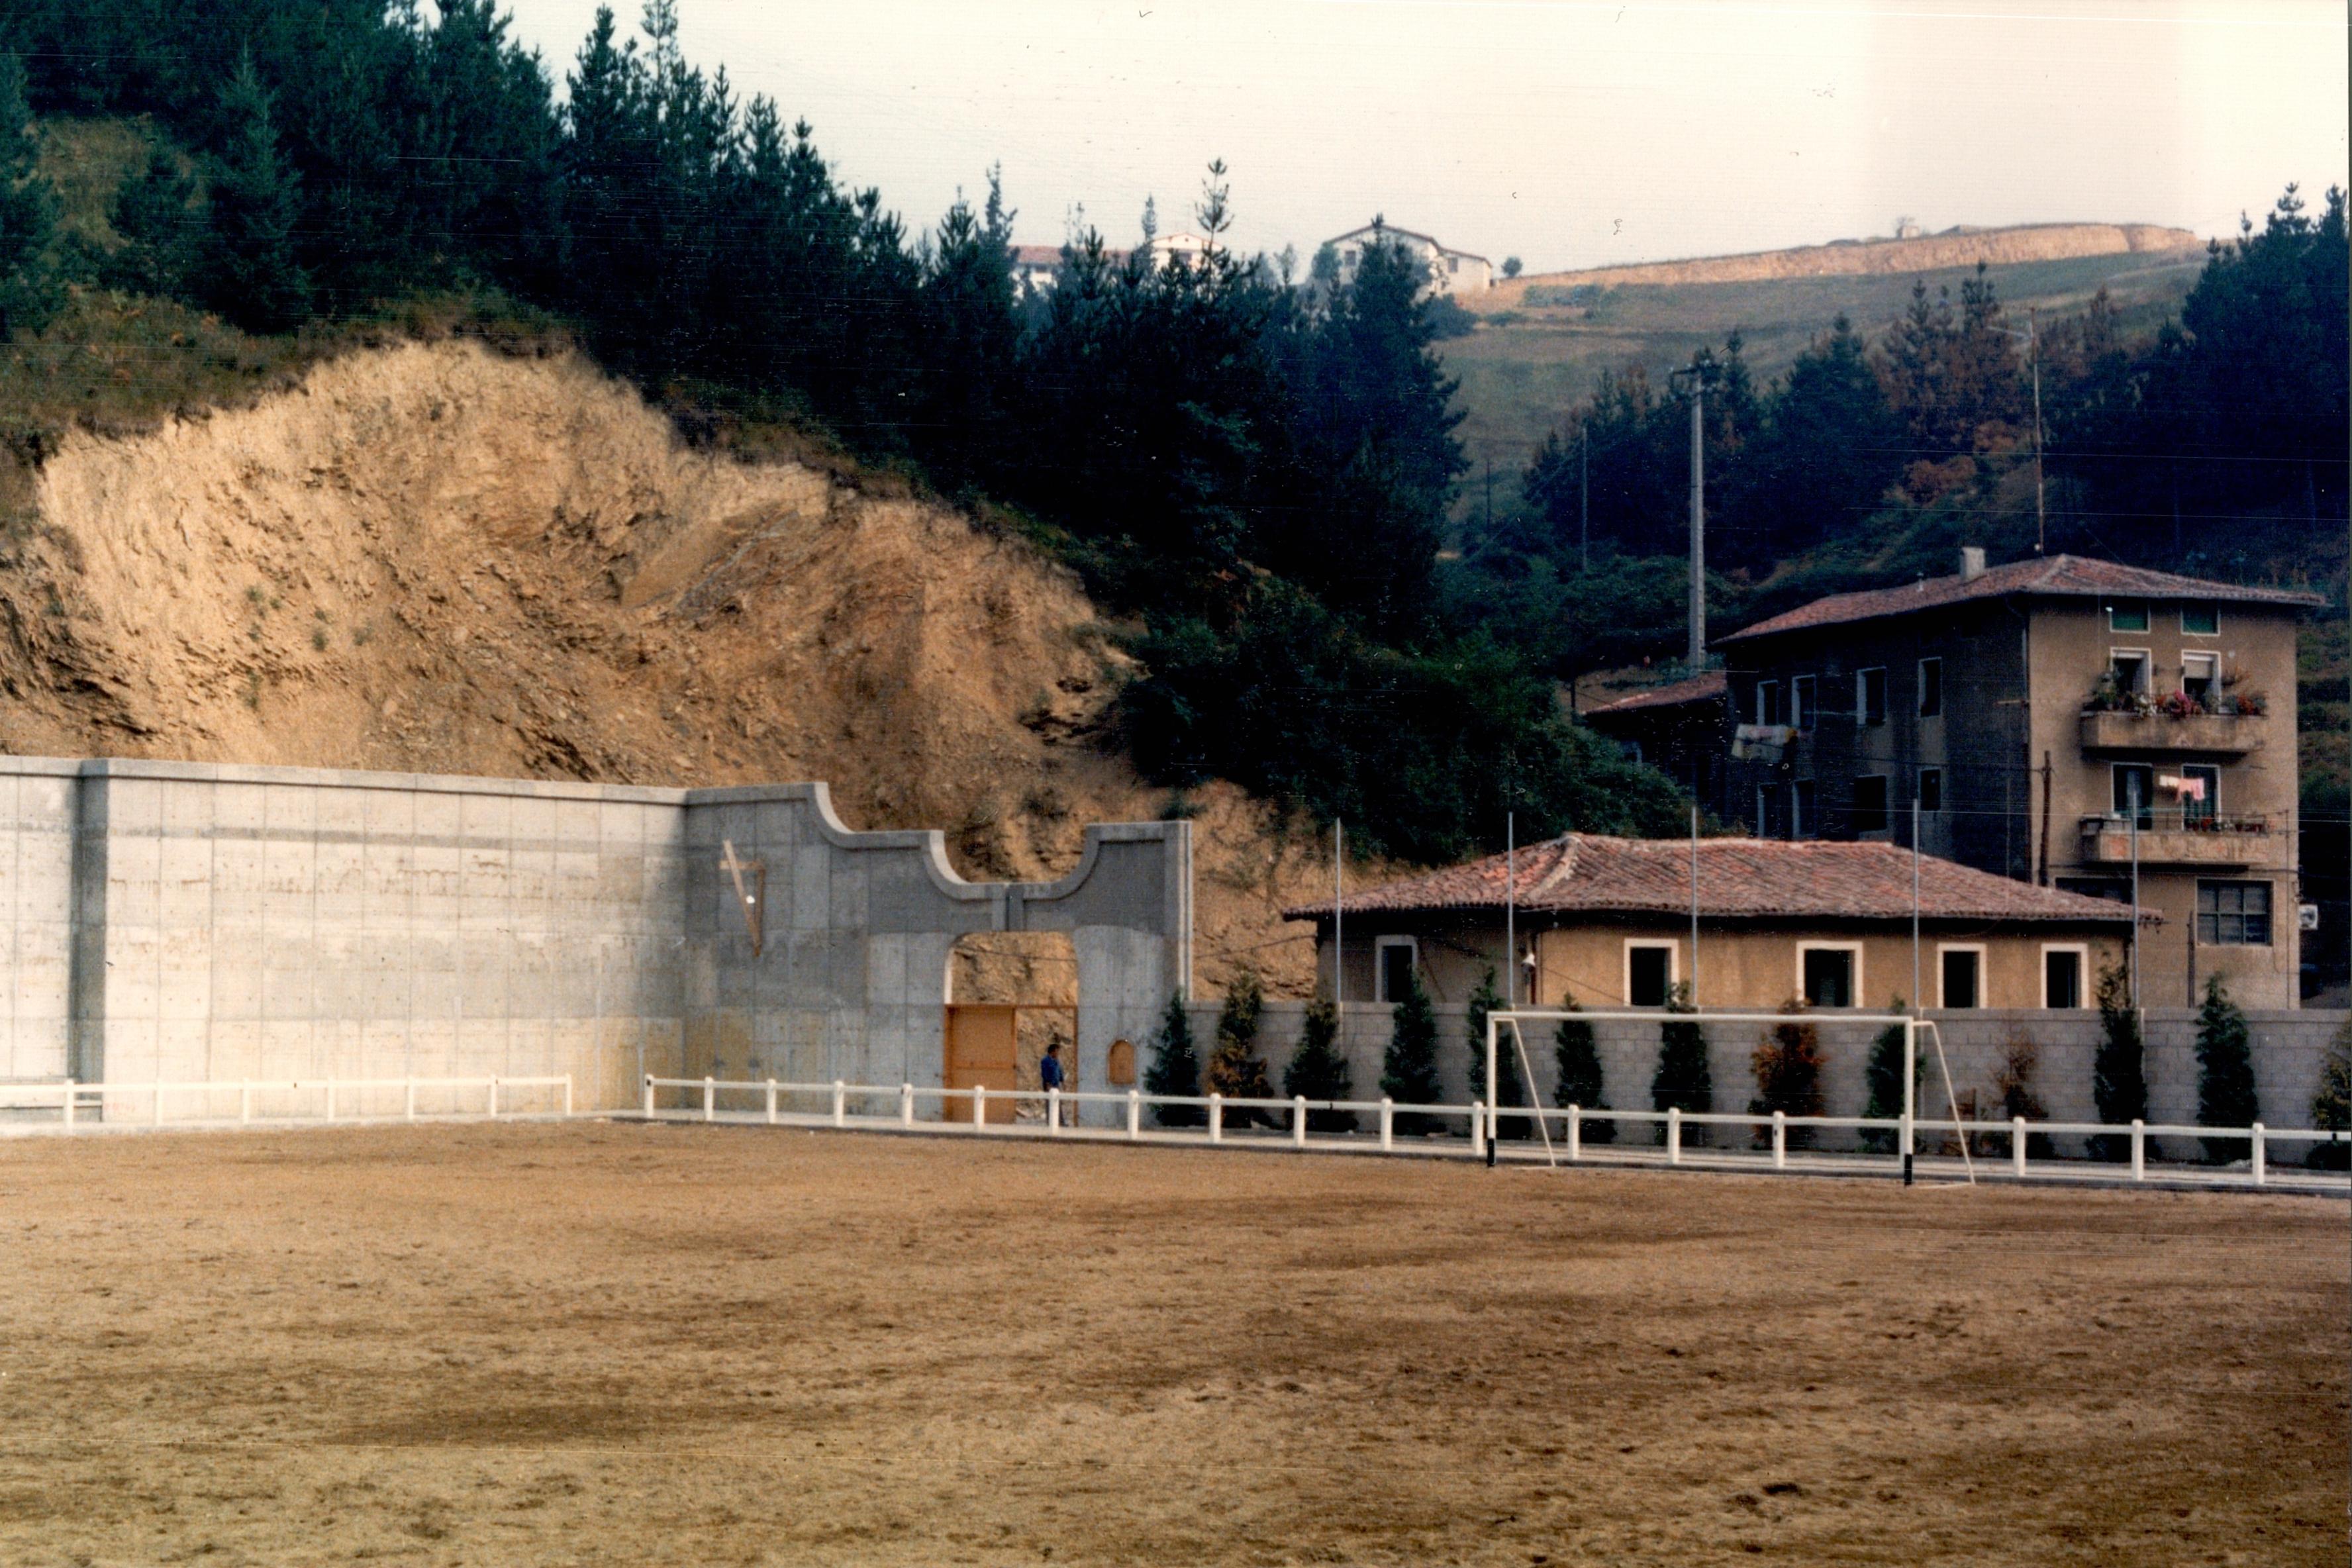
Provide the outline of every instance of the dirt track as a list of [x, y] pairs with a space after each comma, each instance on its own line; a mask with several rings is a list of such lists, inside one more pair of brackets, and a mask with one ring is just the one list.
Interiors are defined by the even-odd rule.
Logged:
[[2342, 1563], [2347, 1505], [2347, 1225], [2343, 1205], [2307, 1199], [1914, 1190], [1873, 1184], [1586, 1172], [1564, 1174], [1272, 1155], [955, 1142], [744, 1130], [585, 1126], [15, 1142], [0, 1156], [0, 1560], [14, 1563]]

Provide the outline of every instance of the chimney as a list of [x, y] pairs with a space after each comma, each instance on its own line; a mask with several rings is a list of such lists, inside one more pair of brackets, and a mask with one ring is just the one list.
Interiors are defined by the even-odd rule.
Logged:
[[1959, 552], [1959, 577], [1963, 582], [1971, 581], [1982, 575], [1986, 569], [1986, 552], [1981, 546], [1963, 546]]

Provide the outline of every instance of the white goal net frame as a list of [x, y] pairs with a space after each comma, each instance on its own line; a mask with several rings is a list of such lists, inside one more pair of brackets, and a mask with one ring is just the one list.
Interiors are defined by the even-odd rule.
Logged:
[[[1902, 1182], [1908, 1186], [1914, 1178], [1920, 1035], [1926, 1034], [1932, 1043], [1955, 1126], [1963, 1121], [1937, 1023], [1906, 1013], [1863, 1013], [1842, 1010], [1822, 1015], [1701, 1009], [1676, 1011], [1662, 1008], [1597, 1010], [1498, 1008], [1487, 1014], [1486, 1029], [1485, 1090], [1476, 1110], [1488, 1163], [1495, 1163], [1500, 1115], [1519, 1113], [1519, 1107], [1500, 1107], [1497, 1072], [1500, 1032], [1508, 1025], [1530, 1110], [1551, 1163], [1557, 1162], [1520, 1024], [1578, 1021], [1589, 1023], [1624, 1022], [1711, 1024], [1780, 1025], [1808, 1016], [1843, 1025], [1900, 1026], [1905, 1030], [1903, 1102], [1897, 1131]], [[1965, 1135], [1959, 1141], [1963, 1164], [1971, 1185], [1976, 1181]]]

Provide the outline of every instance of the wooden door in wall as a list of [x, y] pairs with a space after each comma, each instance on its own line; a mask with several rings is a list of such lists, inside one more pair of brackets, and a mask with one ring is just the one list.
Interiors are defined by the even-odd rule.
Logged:
[[[1017, 1058], [1018, 1007], [1011, 1005], [948, 1005], [945, 1026], [945, 1088], [952, 1089], [987, 1089], [991, 1096], [986, 1113], [990, 1124], [1013, 1122], [1017, 1104], [1011, 1092], [1020, 1088]], [[969, 1100], [950, 1099], [945, 1102], [944, 1121], [969, 1123], [973, 1111]]]

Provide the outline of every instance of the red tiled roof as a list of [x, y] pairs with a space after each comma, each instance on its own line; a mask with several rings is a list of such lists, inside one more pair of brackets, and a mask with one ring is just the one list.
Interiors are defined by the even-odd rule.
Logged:
[[[1914, 857], [1892, 844], [1717, 837], [1697, 841], [1700, 914], [1708, 918], [1787, 918], [1909, 921], [1913, 908]], [[1518, 849], [1516, 856], [1517, 907], [1530, 912], [1686, 914], [1691, 906], [1692, 844], [1688, 839], [1635, 839], [1573, 834]], [[1918, 859], [1919, 910], [1926, 919], [2130, 926], [2130, 910], [2119, 904], [1990, 875], [1936, 857]], [[1348, 896], [1344, 914], [1503, 910], [1506, 902], [1507, 857], [1496, 856]], [[1311, 920], [1329, 915], [1329, 903], [1297, 905], [1283, 911], [1286, 920]]]
[[1643, 690], [1584, 710], [1584, 717], [1589, 718], [1723, 699], [1727, 691], [1727, 675], [1719, 669]]
[[1717, 639], [1718, 645], [1789, 632], [1913, 613], [1964, 602], [2010, 595], [2097, 597], [2111, 596], [2208, 600], [2295, 607], [2318, 606], [2325, 602], [2320, 595], [2301, 591], [2245, 586], [2192, 578], [2107, 562], [2063, 554], [1990, 567], [1971, 579], [1957, 575], [1926, 580], [1912, 585], [1831, 595]]

